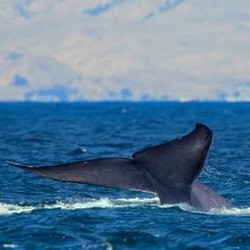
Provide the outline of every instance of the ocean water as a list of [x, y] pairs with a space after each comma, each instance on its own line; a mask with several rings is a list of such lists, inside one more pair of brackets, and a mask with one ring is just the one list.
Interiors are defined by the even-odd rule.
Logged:
[[[66, 104], [2, 103], [0, 109], [0, 249], [169, 249], [250, 249], [250, 104], [246, 103], [227, 104], [223, 103], [84, 103]], [[184, 205], [159, 205], [158, 198], [146, 193], [112, 189], [94, 186], [58, 182], [36, 176], [7, 165], [4, 160], [12, 160], [26, 164], [47, 165], [78, 161], [95, 158], [119, 156], [128, 157], [137, 150], [173, 139], [191, 131], [197, 122], [205, 123], [214, 130], [214, 140], [203, 172], [199, 178], [232, 202], [236, 208], [227, 210], [202, 213], [193, 210]]]

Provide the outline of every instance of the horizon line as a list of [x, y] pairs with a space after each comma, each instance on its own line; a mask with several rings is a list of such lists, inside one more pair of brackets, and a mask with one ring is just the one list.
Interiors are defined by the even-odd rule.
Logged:
[[245, 103], [245, 104], [250, 103], [250, 100], [238, 100], [240, 101], [234, 100], [227, 101], [225, 100], [191, 100], [187, 101], [171, 100], [161, 100], [153, 99], [151, 100], [76, 100], [72, 101], [68, 100], [60, 101], [44, 101], [24, 100], [0, 100], [0, 104], [22, 103], [33, 104], [64, 104], [85, 103], [178, 103], [182, 104], [189, 103], [226, 103], [230, 104]]

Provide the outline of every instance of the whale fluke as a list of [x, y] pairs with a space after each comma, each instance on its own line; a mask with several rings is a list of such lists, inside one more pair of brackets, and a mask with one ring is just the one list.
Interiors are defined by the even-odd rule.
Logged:
[[[162, 204], [169, 203], [176, 203], [185, 202], [201, 210], [207, 210], [206, 204], [203, 197], [211, 194], [217, 198], [216, 208], [220, 207], [220, 201], [219, 196], [204, 185], [199, 183], [196, 179], [202, 169], [210, 147], [212, 139], [212, 131], [206, 126], [201, 124], [197, 124], [194, 130], [180, 139], [176, 139], [166, 143], [139, 151], [133, 154], [131, 159], [127, 158], [104, 158], [59, 165], [38, 167], [36, 166], [28, 166], [8, 161], [9, 164], [32, 173], [55, 180], [105, 186], [109, 187], [150, 192], [154, 193], [158, 195]], [[226, 202], [221, 202], [221, 207], [225, 206]], [[199, 188], [203, 190], [199, 193]]]
[[80, 162], [71, 163], [59, 165], [46, 166], [42, 167], [34, 166], [28, 166], [13, 162], [7, 160], [7, 163], [26, 171], [45, 177], [50, 178], [56, 180], [67, 182], [82, 183], [94, 185], [99, 185], [114, 188], [127, 189], [131, 189], [143, 191], [154, 192], [153, 186], [147, 177], [144, 173], [143, 169], [138, 166], [134, 165], [132, 160], [124, 158], [104, 158], [102, 159], [98, 159]]

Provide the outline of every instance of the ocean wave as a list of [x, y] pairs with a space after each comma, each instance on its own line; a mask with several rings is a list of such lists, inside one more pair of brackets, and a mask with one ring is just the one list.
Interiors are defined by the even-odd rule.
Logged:
[[196, 213], [202, 213], [214, 215], [219, 215], [250, 216], [250, 207], [240, 208], [235, 207], [228, 209], [211, 210], [208, 212], [202, 212], [198, 211], [186, 204], [170, 204], [160, 205], [158, 197], [150, 198], [141, 198], [137, 197], [135, 198], [125, 198], [115, 199], [107, 198], [93, 199], [89, 199], [69, 201], [70, 200], [62, 201], [56, 201], [53, 203], [40, 203], [36, 205], [11, 204], [0, 202], [0, 215], [8, 215], [20, 213], [29, 213], [35, 210], [57, 209], [68, 210], [90, 209], [99, 208], [106, 208], [110, 209], [123, 208], [130, 208], [143, 206], [154, 207], [158, 207], [162, 209], [167, 209], [173, 207], [178, 207], [183, 210]]
[[82, 147], [79, 147], [69, 152], [68, 155], [75, 156], [77, 155], [81, 155], [87, 152], [87, 149], [81, 146]]

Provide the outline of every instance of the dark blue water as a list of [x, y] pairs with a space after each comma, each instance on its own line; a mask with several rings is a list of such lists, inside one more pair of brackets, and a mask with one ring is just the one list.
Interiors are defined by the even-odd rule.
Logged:
[[[181, 104], [175, 103], [96, 103], [62, 104], [15, 104], [0, 104], [0, 181], [1, 185], [0, 202], [0, 248], [33, 249], [230, 249], [250, 249], [250, 104], [196, 103]], [[68, 183], [63, 183], [35, 176], [7, 165], [3, 160], [13, 160], [18, 162], [41, 165], [46, 165], [83, 160], [93, 158], [116, 156], [128, 157], [135, 151], [145, 147], [161, 143], [189, 132], [197, 122], [204, 122], [214, 130], [214, 141], [206, 165], [207, 173], [203, 173], [200, 178], [232, 202], [237, 208], [214, 213], [200, 213], [188, 210], [181, 206], [158, 206], [158, 199], [149, 194]]]

